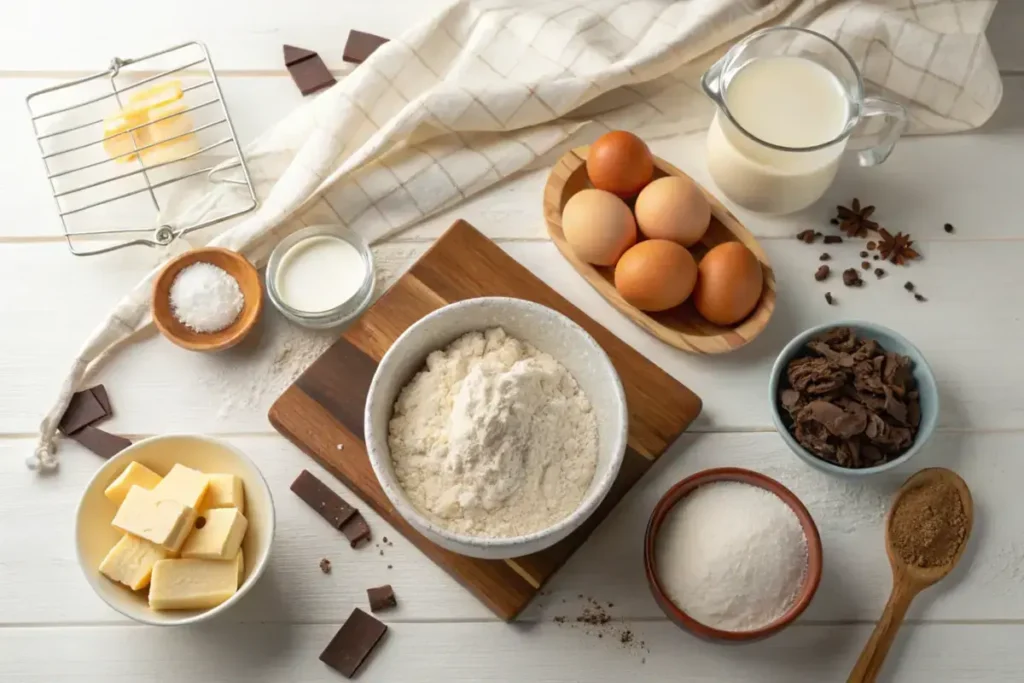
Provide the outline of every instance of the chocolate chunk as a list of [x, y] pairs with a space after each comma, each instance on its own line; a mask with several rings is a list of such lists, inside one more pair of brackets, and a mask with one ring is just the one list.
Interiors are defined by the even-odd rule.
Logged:
[[861, 264], [862, 269], [867, 270], [871, 269], [870, 263], [867, 261], [863, 261]]
[[299, 498], [326, 520], [336, 529], [341, 530], [343, 525], [354, 516], [358, 514], [356, 509], [351, 506], [326, 485], [309, 472], [304, 469], [292, 484], [291, 489]]
[[356, 548], [361, 543], [365, 541], [369, 541], [371, 537], [371, 531], [365, 519], [362, 515], [357, 513], [347, 522], [341, 527], [341, 531], [349, 541], [352, 548]]
[[287, 45], [283, 48], [285, 64], [292, 78], [302, 95], [308, 95], [335, 84], [336, 81], [318, 54], [312, 51]]
[[918, 293], [915, 293], [914, 296], [915, 299], [920, 302], [924, 302], [928, 300], [922, 295]]
[[106, 413], [107, 417], [113, 416], [112, 406], [107, 391], [104, 386], [105, 385], [100, 384], [89, 389], [97, 400], [101, 405]]
[[904, 286], [904, 289], [911, 292], [915, 290], [913, 289], [915, 288], [913, 283], [909, 281], [907, 281]]
[[878, 279], [882, 278], [885, 274], [885, 273], [884, 269], [880, 268], [876, 268], [874, 269], [874, 273]]
[[397, 601], [391, 585], [383, 585], [383, 586], [367, 589], [368, 601], [372, 612], [376, 612], [397, 606]]
[[360, 609], [356, 607], [320, 656], [320, 660], [347, 678], [353, 676], [387, 631], [387, 626]]
[[322, 558], [319, 563], [319, 567], [322, 573], [326, 574], [330, 574], [332, 568], [330, 560], [326, 558]]
[[838, 244], [843, 242], [842, 237], [834, 235], [829, 235], [824, 237], [824, 244]]
[[123, 437], [111, 434], [91, 425], [87, 425], [70, 436], [76, 441], [91, 451], [105, 458], [109, 458], [131, 445], [131, 441]]
[[371, 34], [353, 30], [349, 34], [343, 53], [343, 60], [352, 63], [359, 64], [369, 58], [369, 56], [381, 46], [388, 42], [388, 39]]
[[825, 293], [825, 299], [826, 301], [829, 305], [833, 305], [835, 300], [834, 299], [830, 291]]
[[59, 424], [60, 431], [66, 435], [72, 435], [87, 426], [96, 423], [109, 415], [94, 393], [88, 389], [75, 393], [72, 397], [66, 410]]
[[816, 240], [817, 236], [814, 230], [807, 229], [802, 231], [796, 235], [797, 239], [803, 242], [808, 244], [812, 243]]
[[949, 223], [945, 223], [943, 227], [944, 227], [944, 231], [947, 233], [953, 233], [954, 231], [954, 227], [953, 225]]
[[870, 241], [866, 243], [867, 250], [871, 251], [875, 250], [877, 246], [876, 242], [872, 241]]
[[822, 265], [816, 270], [814, 277], [818, 282], [825, 280], [828, 276], [830, 272], [830, 269], [828, 265]]
[[846, 286], [851, 287], [858, 287], [863, 285], [863, 281], [861, 279], [858, 271], [853, 268], [844, 270], [843, 275], [843, 281]]
[[861, 250], [860, 255], [863, 258], [867, 258], [869, 254], [868, 253], [867, 251], [862, 251]]
[[831, 259], [831, 257], [829, 253], [825, 252], [820, 255], [819, 260], [822, 261], [827, 261]]

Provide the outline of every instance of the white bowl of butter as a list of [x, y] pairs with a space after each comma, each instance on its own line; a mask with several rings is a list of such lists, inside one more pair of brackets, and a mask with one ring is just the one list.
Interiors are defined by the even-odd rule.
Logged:
[[180, 625], [204, 621], [232, 607], [252, 588], [267, 566], [275, 529], [275, 511], [269, 488], [255, 464], [237, 448], [223, 441], [200, 435], [164, 435], [139, 441], [107, 461], [91, 479], [79, 503], [76, 520], [76, 552], [83, 572], [96, 593], [115, 610], [139, 622], [156, 625]]

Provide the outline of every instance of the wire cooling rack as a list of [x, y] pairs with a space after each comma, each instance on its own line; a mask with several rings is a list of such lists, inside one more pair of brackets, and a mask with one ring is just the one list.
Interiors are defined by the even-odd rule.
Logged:
[[[31, 121], [68, 246], [74, 255], [95, 255], [134, 245], [162, 246], [186, 234], [246, 213], [257, 207], [256, 194], [207, 49], [202, 43], [190, 42], [134, 59], [114, 58], [106, 71], [34, 92], [26, 98]], [[180, 85], [182, 96], [173, 113], [119, 131], [131, 148], [112, 157], [104, 147], [106, 118], [117, 115], [132, 94], [173, 81]], [[171, 224], [163, 214], [179, 190], [198, 183], [231, 183], [238, 186], [237, 200], [210, 216], [209, 212], [187, 224]], [[184, 115], [172, 135], [146, 145], [143, 129]], [[184, 142], [189, 142], [182, 153], [152, 154], [154, 148]], [[240, 170], [230, 178], [222, 172], [235, 168]]]

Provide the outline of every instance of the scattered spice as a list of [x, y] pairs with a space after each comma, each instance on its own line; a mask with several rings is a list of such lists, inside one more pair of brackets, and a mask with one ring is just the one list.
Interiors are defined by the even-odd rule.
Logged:
[[874, 212], [876, 207], [872, 205], [866, 206], [862, 208], [859, 199], [853, 198], [850, 207], [837, 206], [837, 217], [840, 221], [839, 228], [851, 238], [866, 237], [869, 230], [878, 230], [880, 226], [869, 218]]
[[838, 244], [843, 242], [842, 237], [835, 235], [828, 235], [824, 237], [823, 243], [828, 244]]
[[952, 560], [966, 539], [968, 522], [960, 494], [956, 487], [944, 479], [929, 481], [906, 492], [899, 499], [891, 515], [889, 531], [894, 547], [901, 558], [907, 563], [923, 568], [945, 566]]
[[891, 262], [897, 265], [905, 265], [907, 261], [919, 259], [920, 255], [917, 251], [912, 248], [913, 242], [908, 234], [899, 232], [894, 236], [884, 228], [880, 228], [879, 233], [882, 239], [879, 249], [882, 258], [887, 259]]
[[828, 222], [832, 225], [839, 225], [840, 221], [836, 218], [831, 218]]
[[915, 293], [914, 296], [915, 299], [920, 302], [926, 302], [927, 300], [924, 296], [919, 293]]
[[805, 243], [809, 244], [815, 242], [817, 238], [817, 234], [812, 229], [807, 229], [802, 231], [796, 235], [797, 239]]
[[387, 567], [388, 570], [392, 569], [394, 567], [390, 564], [388, 564]]
[[954, 227], [953, 225], [949, 223], [945, 223], [943, 227], [945, 232], [948, 233], [953, 233], [954, 231]]
[[319, 567], [321, 572], [325, 574], [330, 574], [332, 568], [330, 560], [326, 558], [322, 558], [319, 563]]
[[877, 245], [875, 241], [868, 241], [866, 245], [867, 249], [867, 250], [872, 251], [876, 249]]
[[885, 271], [881, 268], [875, 268], [873, 273], [877, 276], [876, 277], [880, 279], [885, 275]]
[[825, 252], [820, 255], [819, 260], [822, 261], [827, 261], [831, 259], [831, 257], [829, 253]]
[[859, 255], [863, 258], [867, 258], [869, 255], [867, 251], [861, 251]]
[[829, 305], [834, 305], [835, 301], [835, 300], [832, 295], [831, 292], [826, 292], [824, 297], [826, 301]]
[[854, 268], [850, 268], [843, 271], [843, 281], [846, 286], [851, 287], [859, 287], [863, 285], [863, 281], [860, 276], [859, 272]]
[[193, 527], [197, 529], [202, 529], [206, 524], [206, 518], [202, 516], [198, 516]]
[[872, 256], [872, 259], [876, 261], [880, 259], [879, 255], [876, 254]]
[[830, 272], [830, 269], [828, 265], [821, 265], [817, 270], [814, 275], [815, 280], [820, 281], [818, 282], [825, 280], [828, 276]]
[[911, 292], [914, 291], [915, 287], [913, 283], [911, 281], [907, 281], [904, 286], [904, 289]]
[[870, 262], [866, 261], [862, 261], [861, 266], [862, 270], [869, 270], [871, 267]]

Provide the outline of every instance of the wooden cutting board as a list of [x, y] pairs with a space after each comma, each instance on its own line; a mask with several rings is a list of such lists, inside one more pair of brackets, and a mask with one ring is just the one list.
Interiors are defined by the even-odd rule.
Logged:
[[[458, 221], [275, 402], [269, 413], [270, 422], [281, 433], [335, 475], [412, 542], [505, 621], [514, 618], [675, 439], [700, 414], [701, 399], [562, 297], [466, 222]], [[419, 318], [449, 303], [482, 296], [510, 296], [534, 301], [567, 315], [590, 333], [608, 354], [620, 376], [627, 399], [629, 418], [628, 446], [618, 479], [598, 510], [574, 533], [546, 551], [506, 561], [482, 560], [458, 555], [436, 546], [409, 526], [396, 512], [381, 489], [371, 468], [363, 441], [363, 415], [367, 392], [377, 364], [393, 341]]]

